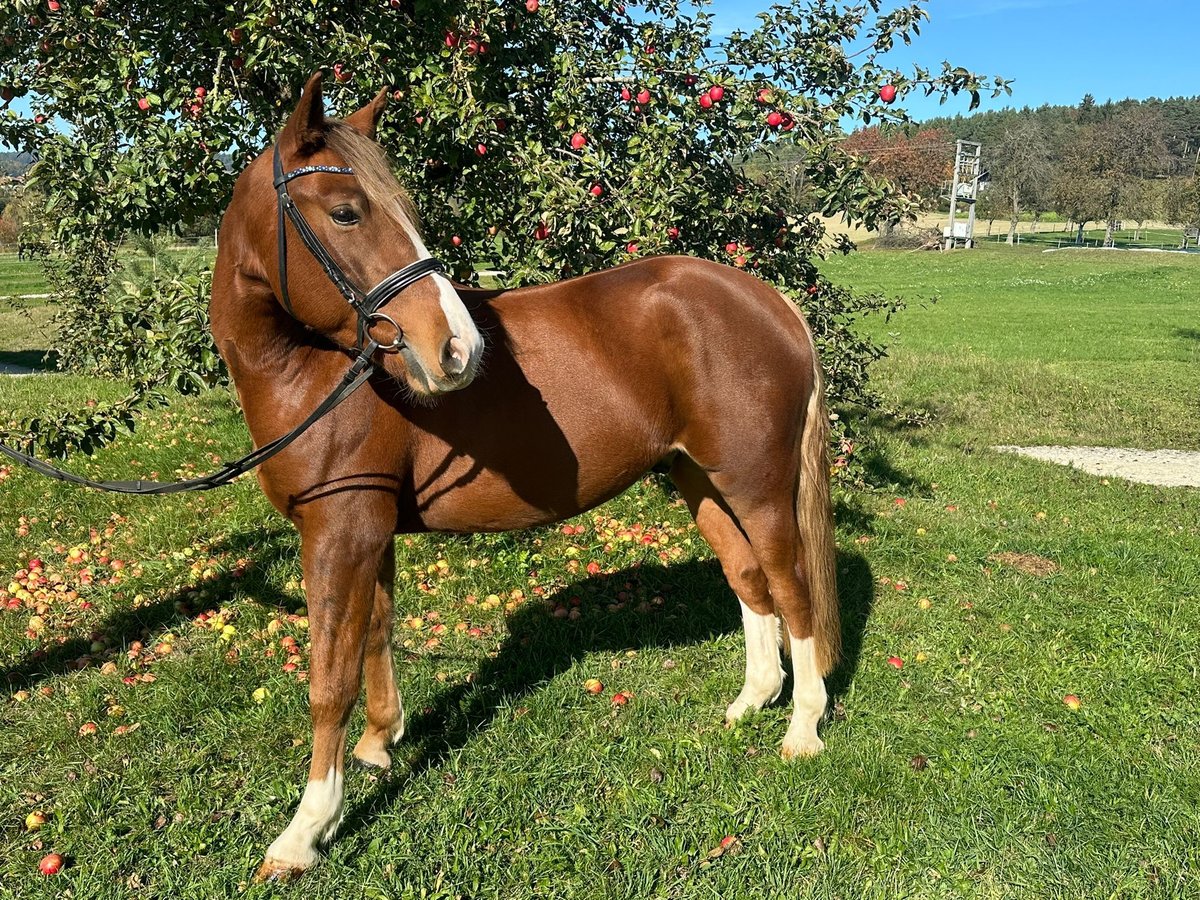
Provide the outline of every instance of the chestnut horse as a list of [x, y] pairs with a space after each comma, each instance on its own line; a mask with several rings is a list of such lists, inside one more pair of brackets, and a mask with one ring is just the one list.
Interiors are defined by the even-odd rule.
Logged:
[[[395, 534], [432, 531], [467, 533], [526, 528], [573, 516], [613, 498], [655, 465], [666, 466], [740, 601], [746, 640], [746, 683], [725, 714], [730, 723], [776, 699], [783, 686], [780, 647], [790, 654], [794, 670], [793, 715], [781, 748], [784, 758], [820, 752], [817, 726], [827, 704], [823, 679], [835, 664], [840, 644], [826, 447], [828, 428], [820, 367], [811, 332], [796, 308], [772, 287], [736, 269], [692, 258], [658, 256], [555, 284], [504, 291], [467, 290], [429, 271], [381, 305], [366, 330], [379, 345], [372, 380], [258, 472], [265, 495], [300, 530], [311, 634], [310, 701], [314, 743], [308, 783], [293, 820], [267, 851], [259, 878], [285, 878], [311, 867], [341, 821], [346, 726], [365, 674], [367, 726], [352, 752], [363, 763], [384, 767], [405, 726], [391, 652]], [[339, 383], [362, 336], [357, 313], [277, 209], [270, 151], [241, 173], [220, 232], [211, 306], [212, 332], [235, 383], [248, 426], [259, 446], [294, 427]], [[319, 73], [313, 76], [276, 143], [283, 172], [293, 174], [290, 196], [322, 246], [356, 285], [374, 285], [395, 269], [428, 258], [408, 202], [374, 137], [387, 92], [344, 120], [325, 118]]]

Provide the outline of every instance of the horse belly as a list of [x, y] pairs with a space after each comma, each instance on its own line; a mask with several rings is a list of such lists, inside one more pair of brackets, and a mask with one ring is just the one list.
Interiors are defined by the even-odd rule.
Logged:
[[510, 441], [502, 448], [455, 454], [448, 447], [437, 464], [426, 469], [431, 475], [415, 478], [417, 515], [424, 529], [463, 533], [512, 530], [552, 523], [586, 511], [621, 493], [671, 451], [669, 445], [638, 423], [596, 419], [593, 427], [571, 433], [515, 430]]

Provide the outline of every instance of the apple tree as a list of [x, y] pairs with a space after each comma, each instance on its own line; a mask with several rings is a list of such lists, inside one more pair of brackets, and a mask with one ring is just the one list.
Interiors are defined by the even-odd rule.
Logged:
[[[46, 204], [41, 217], [63, 325], [73, 336], [60, 357], [70, 367], [135, 375], [144, 394], [168, 383], [180, 388], [211, 382], [217, 357], [200, 341], [159, 342], [149, 359], [145, 334], [180, 334], [165, 318], [183, 316], [202, 333], [204, 271], [180, 275], [160, 303], [154, 290], [125, 291], [114, 276], [128, 235], [158, 233], [223, 209], [239, 168], [269, 143], [311, 71], [325, 69], [327, 103], [348, 113], [389, 84], [394, 99], [380, 136], [424, 217], [428, 245], [465, 282], [490, 269], [509, 286], [564, 278], [648, 254], [683, 253], [730, 263], [768, 280], [802, 304], [821, 342], [834, 403], [874, 403], [867, 368], [884, 350], [854, 329], [861, 315], [893, 307], [885, 297], [855, 295], [820, 276], [822, 255], [849, 249], [848, 242], [827, 238], [821, 217], [837, 214], [868, 225], [895, 220], [908, 210], [908, 196], [842, 147], [843, 123], [907, 123], [902, 99], [914, 91], [943, 96], [1006, 92], [1008, 83], [949, 65], [903, 73], [888, 65], [889, 50], [916, 37], [927, 14], [921, 2], [790, 0], [759, 14], [755, 26], [720, 37], [705, 3], [670, 0], [397, 0], [284, 2], [166, 3], [141, 0], [10, 0], [20, 13], [0, 19], [0, 142], [36, 154], [32, 178]], [[798, 178], [804, 185], [804, 208], [793, 203]], [[20, 114], [10, 101], [24, 96], [31, 111]]]

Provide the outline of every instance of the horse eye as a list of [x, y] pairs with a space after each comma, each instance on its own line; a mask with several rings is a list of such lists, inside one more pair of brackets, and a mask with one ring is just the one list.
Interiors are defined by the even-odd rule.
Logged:
[[353, 225], [359, 222], [359, 217], [351, 207], [343, 206], [335, 209], [330, 213], [331, 217], [336, 224], [344, 226], [348, 226]]

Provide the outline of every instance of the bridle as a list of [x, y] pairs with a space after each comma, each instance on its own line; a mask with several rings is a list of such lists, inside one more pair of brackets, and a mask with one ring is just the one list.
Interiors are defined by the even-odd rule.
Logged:
[[[298, 426], [264, 445], [206, 475], [180, 482], [132, 481], [95, 481], [60, 469], [0, 443], [0, 452], [50, 478], [110, 492], [146, 495], [209, 490], [225, 485], [279, 453], [366, 382], [375, 371], [375, 352], [397, 352], [405, 348], [403, 331], [393, 319], [378, 310], [396, 295], [428, 275], [445, 272], [444, 265], [432, 258], [419, 260], [390, 274], [369, 291], [364, 292], [353, 283], [325, 248], [288, 193], [287, 184], [296, 178], [315, 173], [354, 175], [352, 167], [307, 166], [283, 172], [278, 141], [273, 154], [273, 181], [277, 196], [277, 243], [281, 300], [288, 313], [297, 320], [288, 290], [286, 222], [290, 221], [306, 247], [357, 314], [357, 355], [340, 383]], [[380, 344], [370, 334], [371, 326], [384, 321], [395, 329], [395, 338], [387, 345]]]
[[378, 350], [395, 352], [404, 347], [403, 331], [394, 319], [378, 310], [396, 295], [424, 277], [436, 273], [445, 275], [445, 267], [433, 258], [418, 260], [389, 275], [365, 293], [354, 284], [325, 248], [289, 194], [287, 184], [296, 178], [317, 173], [353, 175], [353, 168], [322, 165], [306, 166], [284, 172], [278, 141], [273, 151], [273, 182], [277, 196], [277, 250], [281, 301], [289, 314], [297, 319], [288, 290], [286, 221], [290, 221], [306, 247], [358, 316], [358, 350], [364, 348], [370, 338], [370, 327], [379, 322], [387, 322], [395, 331], [396, 337], [388, 345], [376, 344]]

